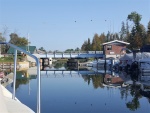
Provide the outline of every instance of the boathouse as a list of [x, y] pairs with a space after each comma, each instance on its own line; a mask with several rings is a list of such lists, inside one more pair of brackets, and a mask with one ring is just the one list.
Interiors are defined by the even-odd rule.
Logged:
[[106, 58], [112, 58], [110, 57], [116, 58], [120, 57], [120, 52], [122, 49], [123, 48], [127, 48], [125, 47], [131, 43], [128, 43], [123, 41], [115, 40], [113, 41], [107, 42], [102, 44], [103, 46], [103, 51], [106, 56]]

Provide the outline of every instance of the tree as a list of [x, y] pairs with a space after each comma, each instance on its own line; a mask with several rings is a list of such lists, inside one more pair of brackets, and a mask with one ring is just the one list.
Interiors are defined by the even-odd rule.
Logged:
[[146, 39], [146, 41], [147, 43], [145, 44], [150, 44], [150, 20], [148, 23], [147, 29], [148, 28]]
[[136, 12], [130, 12], [132, 13], [128, 15], [127, 19], [134, 22], [134, 24], [137, 24], [135, 25], [139, 24], [140, 20], [141, 22], [142, 16]]
[[39, 50], [46, 52], [46, 50], [42, 47], [40, 47]]
[[0, 35], [0, 42], [2, 42], [6, 41], [5, 36], [4, 38], [1, 32]]
[[65, 52], [71, 52], [75, 50], [73, 49], [69, 49], [65, 50]]
[[28, 44], [28, 40], [27, 39], [23, 37], [19, 37], [16, 33], [11, 33], [10, 35], [10, 39], [9, 43], [13, 44], [17, 46], [27, 46]]
[[80, 48], [77, 47], [75, 50], [76, 51], [80, 51]]
[[130, 35], [129, 27], [128, 22], [127, 20], [126, 25], [126, 36], [124, 37], [124, 41], [127, 41], [129, 39]]
[[88, 51], [92, 50], [91, 45], [90, 38], [88, 38], [87, 45], [87, 51]]
[[82, 51], [88, 51], [87, 48], [88, 42], [86, 41], [85, 40], [81, 48]]
[[142, 24], [140, 24], [140, 22], [142, 18], [143, 17], [139, 14], [135, 12], [130, 12], [132, 13], [128, 15], [127, 19], [131, 21], [133, 21], [134, 25], [132, 29], [131, 34], [129, 37], [131, 39], [128, 39], [129, 44], [130, 43], [129, 47], [131, 48], [129, 49], [136, 49], [134, 48], [138, 49], [142, 47], [145, 42], [146, 36], [145, 38], [144, 28]]
[[[5, 45], [0, 45], [0, 53], [5, 53], [7, 48]], [[0, 42], [5, 42], [6, 40], [6, 38], [2, 35], [4, 34], [0, 33]]]
[[106, 39], [106, 37], [104, 33], [103, 33], [99, 36], [100, 40], [100, 45], [99, 43], [100, 51], [102, 51], [103, 50], [102, 43], [104, 43]]
[[106, 42], [110, 41], [110, 32], [108, 31], [106, 38], [105, 42], [106, 40]]
[[97, 51], [101, 50], [100, 43], [100, 39], [98, 35], [99, 34], [95, 34], [93, 38], [92, 45], [92, 50]]
[[124, 40], [126, 36], [126, 31], [125, 24], [126, 23], [122, 22], [122, 25], [120, 33], [120, 40]]
[[127, 38], [127, 42], [131, 43], [128, 45], [129, 50], [130, 49], [133, 49], [135, 46], [134, 37], [136, 33], [135, 27], [133, 27], [131, 31], [131, 35], [130, 33], [128, 40]]

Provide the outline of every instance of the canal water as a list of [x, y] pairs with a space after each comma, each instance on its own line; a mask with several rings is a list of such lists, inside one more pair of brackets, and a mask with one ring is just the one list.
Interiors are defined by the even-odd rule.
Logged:
[[[72, 71], [41, 71], [41, 113], [150, 113], [150, 94], [142, 92], [139, 85], [136, 85], [135, 79], [128, 79], [129, 75], [121, 73], [117, 74], [107, 71], [109, 72], [102, 73], [105, 71], [94, 71], [88, 70]], [[37, 79], [36, 74], [27, 72], [23, 71], [17, 72], [16, 91], [16, 97], [23, 103], [32, 109], [36, 112], [37, 86]], [[12, 92], [12, 84], [6, 86], [8, 90]], [[128, 83], [124, 84], [125, 81], [128, 81]], [[35, 72], [36, 73], [36, 69]]]

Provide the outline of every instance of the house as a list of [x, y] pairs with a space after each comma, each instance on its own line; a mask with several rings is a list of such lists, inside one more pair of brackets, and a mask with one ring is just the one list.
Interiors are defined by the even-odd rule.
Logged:
[[103, 51], [106, 56], [106, 58], [111, 58], [109, 57], [118, 58], [120, 55], [120, 53], [123, 48], [127, 48], [125, 47], [131, 43], [128, 43], [123, 41], [115, 40], [113, 41], [107, 42], [102, 44], [103, 46]]
[[[32, 54], [38, 53], [37, 52], [36, 46], [17, 46], [31, 53]], [[7, 50], [7, 54], [14, 54], [14, 48], [10, 47], [8, 51]], [[22, 54], [22, 52], [18, 51], [17, 52], [18, 54]]]

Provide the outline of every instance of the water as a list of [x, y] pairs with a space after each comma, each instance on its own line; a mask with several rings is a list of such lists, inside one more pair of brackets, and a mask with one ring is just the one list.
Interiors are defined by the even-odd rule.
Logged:
[[[41, 113], [149, 113], [150, 111], [150, 94], [148, 98], [144, 96], [140, 93], [140, 87], [136, 85], [131, 85], [127, 87], [121, 87], [122, 81], [118, 80], [117, 86], [115, 87], [114, 88], [112, 84], [109, 84], [109, 77], [115, 77], [114, 81], [121, 77], [115, 76], [111, 76], [111, 74], [105, 74], [97, 73], [90, 75], [89, 76], [87, 72], [81, 74], [78, 72], [74, 71], [70, 73], [69, 71], [62, 74], [62, 72], [58, 71], [55, 72], [51, 71], [46, 71], [48, 72], [43, 71], [42, 73], [41, 71]], [[36, 103], [37, 93], [36, 95], [37, 89], [37, 80], [35, 75], [30, 75], [28, 79], [26, 76], [22, 76], [22, 74], [20, 78], [18, 73], [17, 77], [18, 77], [16, 85], [16, 96], [20, 101], [28, 106], [36, 112]], [[7, 86], [7, 89], [12, 92], [12, 84], [11, 84]], [[112, 83], [113, 79], [111, 79]], [[110, 85], [105, 85], [108, 84]]]

